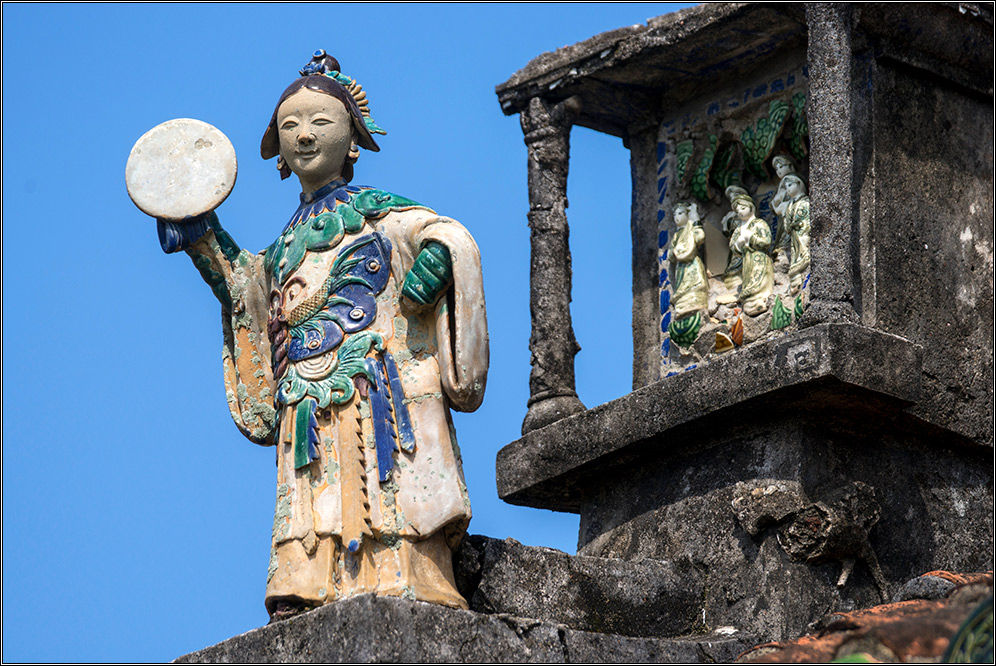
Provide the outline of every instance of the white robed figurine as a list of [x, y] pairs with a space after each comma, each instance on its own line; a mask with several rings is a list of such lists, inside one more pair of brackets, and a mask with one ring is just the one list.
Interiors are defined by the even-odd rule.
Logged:
[[276, 620], [337, 599], [370, 592], [467, 608], [453, 581], [452, 554], [465, 532], [471, 512], [449, 408], [472, 412], [483, 400], [488, 364], [488, 342], [479, 250], [464, 226], [415, 202], [380, 190], [349, 185], [360, 147], [379, 150], [370, 133], [384, 133], [371, 120], [363, 88], [340, 72], [338, 62], [320, 50], [281, 96], [260, 147], [264, 159], [276, 156], [282, 176], [297, 175], [302, 188], [301, 202], [277, 240], [260, 255], [239, 249], [211, 214], [183, 224], [159, 222], [164, 250], [186, 249], [223, 304], [225, 382], [232, 415], [239, 428], [254, 442], [277, 447], [277, 497], [265, 602]]

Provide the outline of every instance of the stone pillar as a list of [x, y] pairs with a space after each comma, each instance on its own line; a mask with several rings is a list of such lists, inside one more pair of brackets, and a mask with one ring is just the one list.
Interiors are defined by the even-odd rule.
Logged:
[[580, 109], [580, 100], [575, 96], [553, 106], [534, 96], [519, 117], [528, 151], [528, 184], [530, 207], [528, 217], [531, 234], [530, 290], [531, 332], [529, 344], [531, 355], [530, 396], [522, 430], [524, 434], [586, 409], [576, 394], [575, 383], [574, 357], [580, 349], [574, 335], [570, 311], [572, 270], [568, 239], [569, 233], [566, 211], [568, 204], [566, 193], [569, 157], [569, 139], [571, 127]]
[[852, 76], [852, 8], [849, 4], [811, 3], [806, 5], [806, 19], [808, 26], [808, 66], [810, 74], [810, 87], [807, 113], [810, 136], [811, 171], [809, 191], [813, 194], [811, 211], [812, 233], [810, 241], [812, 273], [810, 289], [810, 304], [800, 321], [801, 328], [824, 323], [855, 322], [859, 320], [860, 296], [859, 255], [859, 193], [855, 185], [854, 114]]
[[633, 391], [660, 379], [662, 354], [659, 267], [658, 181], [657, 140], [658, 128], [656, 124], [639, 131], [631, 130], [627, 141], [630, 154], [632, 193], [631, 220], [633, 285], [632, 289], [633, 365]]

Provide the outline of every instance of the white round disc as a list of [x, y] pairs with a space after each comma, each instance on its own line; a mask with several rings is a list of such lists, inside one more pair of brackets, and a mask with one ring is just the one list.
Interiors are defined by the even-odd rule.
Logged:
[[150, 216], [170, 220], [179, 220], [211, 211], [218, 207], [232, 191], [237, 176], [237, 162], [234, 148], [229, 140], [220, 130], [205, 122], [193, 119], [182, 118], [167, 121], [151, 129], [136, 142], [129, 156], [126, 168], [126, 182], [129, 195], [138, 208]]

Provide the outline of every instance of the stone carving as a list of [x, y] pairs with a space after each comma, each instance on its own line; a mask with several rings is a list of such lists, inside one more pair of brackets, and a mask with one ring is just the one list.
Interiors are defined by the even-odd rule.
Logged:
[[[808, 125], [806, 119], [806, 93], [797, 86], [806, 77], [799, 70], [746, 90], [743, 98], [705, 105], [704, 115], [684, 114], [680, 120], [662, 122], [658, 153], [660, 238], [672, 240], [661, 242], [661, 315], [663, 374], [695, 368], [712, 357], [778, 332], [789, 330], [805, 312], [810, 264], [809, 200], [805, 182], [808, 171]], [[698, 266], [700, 261], [702, 280], [685, 283], [677, 278], [682, 267]], [[685, 217], [689, 201], [694, 199], [696, 223], [689, 227]], [[695, 238], [695, 260], [689, 256], [690, 238]], [[751, 97], [759, 97], [758, 101], [742, 105]], [[707, 306], [698, 307], [704, 294]]]
[[265, 602], [271, 617], [280, 618], [338, 599], [369, 592], [467, 608], [452, 579], [452, 551], [464, 535], [471, 513], [449, 410], [474, 411], [483, 399], [488, 363], [488, 343], [479, 251], [465, 227], [412, 200], [374, 188], [350, 184], [360, 149], [380, 150], [372, 135], [385, 133], [372, 120], [363, 87], [342, 73], [335, 59], [319, 50], [279, 99], [261, 142], [263, 159], [276, 158], [281, 177], [298, 176], [302, 190], [299, 204], [275, 242], [258, 255], [238, 247], [211, 211], [186, 220], [159, 220], [160, 234], [166, 252], [185, 249], [222, 304], [224, 377], [231, 413], [240, 430], [255, 443], [277, 448], [277, 497]]

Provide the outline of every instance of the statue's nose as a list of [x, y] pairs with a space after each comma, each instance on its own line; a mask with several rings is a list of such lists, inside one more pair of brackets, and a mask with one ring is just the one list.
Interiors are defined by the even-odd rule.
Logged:
[[302, 132], [298, 138], [298, 142], [302, 145], [308, 146], [315, 142], [315, 138], [313, 134], [309, 132]]

